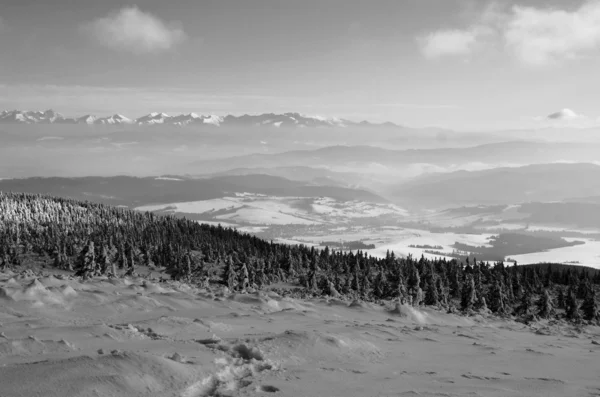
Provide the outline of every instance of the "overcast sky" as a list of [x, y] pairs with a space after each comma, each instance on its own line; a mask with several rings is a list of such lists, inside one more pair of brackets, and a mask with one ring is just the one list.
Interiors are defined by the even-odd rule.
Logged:
[[488, 2], [477, 0], [142, 0], [132, 3], [110, 0], [0, 0], [0, 109], [54, 109], [68, 115], [91, 113], [100, 116], [120, 112], [133, 118], [152, 111], [232, 114], [293, 111], [317, 115], [393, 122], [415, 126], [434, 125], [462, 129], [491, 129], [539, 126], [560, 123], [583, 125], [594, 124], [600, 115], [600, 77], [600, 1], [550, 1], [532, 0]]

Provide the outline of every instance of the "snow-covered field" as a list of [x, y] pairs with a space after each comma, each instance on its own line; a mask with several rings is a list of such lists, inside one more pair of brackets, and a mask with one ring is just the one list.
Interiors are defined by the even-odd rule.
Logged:
[[585, 242], [585, 245], [580, 245], [549, 250], [548, 251], [522, 255], [511, 255], [510, 258], [515, 260], [520, 264], [532, 264], [545, 262], [556, 263], [574, 264], [578, 265], [587, 266], [600, 269], [600, 241], [579, 238], [575, 239], [566, 238], [565, 240], [570, 241], [576, 240]]
[[357, 219], [391, 216], [402, 218], [408, 214], [405, 210], [393, 204], [381, 204], [356, 201], [340, 202], [330, 198], [282, 197], [258, 195], [247, 193], [238, 193], [231, 196], [209, 200], [151, 205], [137, 207], [136, 210], [166, 213], [199, 214], [207, 217], [214, 221], [223, 220], [240, 224], [267, 225], [304, 225], [328, 223], [345, 223]]
[[[370, 255], [381, 257], [386, 255], [389, 250], [398, 256], [437, 257], [441, 255], [425, 253], [426, 249], [409, 246], [441, 246], [438, 252], [452, 254], [456, 242], [477, 246], [489, 246], [489, 238], [501, 231], [517, 231], [521, 230], [593, 234], [599, 231], [576, 228], [565, 228], [548, 225], [534, 225], [522, 222], [522, 214], [518, 212], [518, 206], [510, 206], [500, 214], [507, 221], [491, 226], [482, 225], [475, 227], [479, 234], [452, 233], [437, 233], [424, 230], [427, 222], [439, 226], [464, 226], [481, 219], [480, 215], [455, 216], [445, 212], [426, 214], [419, 216], [410, 215], [403, 209], [391, 204], [378, 204], [362, 202], [341, 202], [327, 198], [277, 197], [246, 193], [237, 193], [227, 197], [210, 200], [152, 205], [137, 208], [138, 210], [165, 213], [198, 214], [207, 219], [198, 222], [237, 228], [242, 232], [259, 234], [268, 233], [270, 227], [290, 226], [290, 230], [283, 235], [275, 234], [273, 238], [293, 244], [305, 244], [318, 245], [324, 241], [361, 241], [366, 244], [374, 244], [376, 248], [368, 251]], [[507, 255], [522, 264], [545, 262], [575, 263], [600, 268], [600, 243], [587, 239], [585, 245], [571, 247], [524, 255]], [[359, 223], [366, 218], [374, 220], [406, 220], [426, 222], [423, 230], [390, 226], [370, 226]], [[305, 234], [294, 235], [296, 227], [315, 226]]]
[[264, 208], [248, 207], [243, 207], [232, 213], [217, 216], [214, 218], [236, 222], [242, 224], [271, 225], [282, 225], [297, 224], [304, 225], [317, 224], [318, 222], [314, 220], [301, 218], [301, 217], [277, 211], [278, 210], [269, 210]]
[[223, 210], [229, 210], [242, 207], [244, 205], [234, 198], [222, 198], [220, 199], [206, 200], [200, 201], [186, 202], [167, 204], [150, 205], [138, 207], [135, 209], [141, 211], [175, 213], [186, 213], [201, 214], [209, 212], [213, 212]]
[[296, 244], [309, 242], [317, 244], [323, 241], [361, 241], [367, 244], [375, 244], [377, 248], [365, 251], [370, 255], [377, 257], [385, 257], [388, 251], [393, 252], [398, 256], [406, 256], [411, 255], [417, 257], [424, 255], [429, 258], [440, 257], [440, 255], [433, 255], [425, 253], [426, 249], [416, 248], [411, 248], [410, 245], [419, 246], [442, 246], [442, 249], [434, 249], [438, 251], [452, 253], [454, 243], [459, 242], [465, 244], [477, 246], [489, 246], [489, 238], [494, 235], [488, 234], [436, 233], [424, 230], [391, 227], [372, 229], [366, 229], [357, 227], [335, 233], [295, 236], [288, 241]]
[[85, 284], [70, 278], [57, 278], [50, 274], [33, 276], [0, 272], [0, 396], [5, 397], [145, 396], [152, 397], [266, 396], [296, 397], [313, 396], [339, 397], [398, 396], [448, 397], [595, 396], [600, 392], [598, 377], [599, 346], [590, 342], [600, 339], [600, 328], [590, 326], [578, 331], [570, 326], [542, 322], [527, 325], [483, 315], [467, 318], [428, 308], [360, 303], [321, 298], [304, 301], [282, 297], [270, 291], [247, 294], [227, 294], [217, 288], [199, 289], [176, 283], [155, 283], [140, 278], [111, 280], [99, 277]]

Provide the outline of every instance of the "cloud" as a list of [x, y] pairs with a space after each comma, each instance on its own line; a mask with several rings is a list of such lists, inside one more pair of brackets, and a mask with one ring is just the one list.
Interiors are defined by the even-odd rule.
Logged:
[[585, 118], [585, 116], [577, 113], [570, 109], [565, 108], [559, 111], [555, 112], [551, 114], [546, 117], [547, 120], [558, 120], [565, 121], [574, 120], [578, 119]]
[[503, 50], [525, 65], [532, 66], [543, 66], [580, 58], [600, 50], [600, 0], [589, 0], [578, 8], [570, 10], [565, 10], [554, 8], [539, 8], [528, 6], [514, 6], [507, 8], [490, 7], [476, 17], [469, 26], [453, 30], [439, 30], [417, 38], [423, 54], [428, 58], [434, 58], [442, 56], [470, 54], [476, 50], [492, 47]]
[[568, 11], [553, 9], [538, 9], [531, 7], [513, 7], [512, 16], [504, 31], [504, 37], [506, 45], [518, 59], [527, 64], [534, 65], [543, 65], [558, 61], [562, 61], [578, 58], [600, 48], [600, 1], [590, 1], [574, 11]]
[[425, 57], [432, 59], [452, 55], [463, 55], [471, 53], [477, 41], [478, 37], [476, 30], [440, 30], [442, 31], [433, 32], [418, 39], [420, 45], [421, 51]]
[[578, 113], [570, 109], [566, 108], [550, 114], [546, 116], [533, 118], [533, 120], [548, 127], [558, 127], [581, 128], [588, 128], [600, 126], [600, 121], [581, 113]]
[[123, 8], [119, 11], [85, 24], [83, 28], [88, 32], [101, 44], [112, 49], [137, 53], [155, 53], [171, 49], [185, 39], [186, 35], [182, 28], [168, 24], [152, 14], [141, 11], [137, 6]]

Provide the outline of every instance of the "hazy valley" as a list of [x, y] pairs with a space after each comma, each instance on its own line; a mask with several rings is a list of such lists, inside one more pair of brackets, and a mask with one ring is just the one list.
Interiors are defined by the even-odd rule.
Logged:
[[[268, 240], [323, 246], [328, 243], [344, 249], [369, 247], [368, 253], [380, 256], [392, 249], [397, 255], [462, 257], [469, 256], [487, 260], [515, 260], [519, 263], [554, 261], [600, 267], [597, 239], [600, 235], [600, 182], [600, 167], [596, 162], [600, 141], [591, 140], [591, 130], [576, 130], [567, 144], [550, 130], [526, 132], [467, 133], [435, 129], [413, 129], [390, 124], [354, 123], [342, 120], [328, 120], [291, 113], [241, 117], [171, 116], [159, 113], [120, 122], [105, 123], [96, 118], [67, 118], [50, 111], [26, 113], [43, 119], [5, 120], [1, 125], [3, 142], [0, 190], [48, 194], [178, 216], [250, 232]], [[476, 247], [490, 247], [490, 237], [507, 234], [525, 235], [527, 248], [517, 247], [512, 239], [500, 250], [483, 250]], [[369, 146], [362, 140], [368, 131]], [[55, 117], [47, 122], [43, 114]]]

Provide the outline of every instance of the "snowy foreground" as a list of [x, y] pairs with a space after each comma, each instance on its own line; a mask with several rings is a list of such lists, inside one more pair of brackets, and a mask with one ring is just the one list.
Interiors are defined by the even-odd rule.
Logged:
[[65, 276], [0, 273], [0, 396], [183, 396], [357, 396], [599, 396], [600, 329], [592, 327], [578, 329], [564, 325], [540, 323], [530, 326], [483, 316], [466, 318], [429, 309], [417, 310], [407, 307], [382, 306], [321, 299], [302, 301], [282, 297], [272, 292], [228, 295], [222, 292], [194, 289], [182, 284], [155, 284], [140, 278], [119, 280], [98, 279], [85, 283]]

